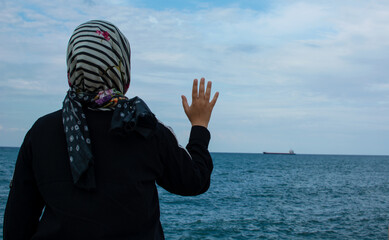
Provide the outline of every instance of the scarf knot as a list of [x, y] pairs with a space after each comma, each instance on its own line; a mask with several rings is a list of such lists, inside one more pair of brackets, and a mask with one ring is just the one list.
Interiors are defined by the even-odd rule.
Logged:
[[86, 119], [86, 116], [83, 111], [83, 106], [96, 111], [114, 111], [110, 128], [110, 133], [124, 137], [135, 132], [144, 138], [148, 138], [154, 133], [157, 123], [157, 119], [143, 100], [138, 97], [129, 99], [120, 92], [115, 89], [100, 91], [97, 95], [93, 93], [80, 92], [70, 88], [63, 102], [63, 107], [62, 116], [69, 156], [69, 161], [74, 184], [78, 187], [88, 190], [92, 190], [96, 188], [94, 168], [94, 158], [91, 149], [91, 141]]

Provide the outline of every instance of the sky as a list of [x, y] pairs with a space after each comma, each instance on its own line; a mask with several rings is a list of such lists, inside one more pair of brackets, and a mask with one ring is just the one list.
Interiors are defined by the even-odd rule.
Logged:
[[213, 91], [219, 91], [220, 95], [213, 112], [209, 128], [211, 135], [210, 151], [260, 153], [264, 151], [286, 152], [290, 149], [302, 154], [344, 154], [389, 155], [389, 1], [349, 0], [310, 1], [306, 0], [253, 1], [219, 0], [215, 1], [99, 0], [60, 0], [56, 1], [38, 0], [0, 0], [0, 146], [20, 146], [26, 133], [38, 118], [61, 108], [68, 87], [66, 73], [66, 47], [73, 30], [80, 24], [92, 19], [100, 19], [112, 22], [126, 35], [131, 45], [131, 84], [127, 97], [140, 96], [161, 121], [173, 128], [181, 145], [186, 145], [190, 131], [190, 124], [183, 112], [180, 95], [186, 95], [190, 99], [192, 79], [204, 77], [213, 83]]

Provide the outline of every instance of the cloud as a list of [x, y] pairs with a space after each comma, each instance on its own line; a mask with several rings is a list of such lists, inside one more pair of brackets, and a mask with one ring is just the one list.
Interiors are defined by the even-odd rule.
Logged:
[[37, 81], [29, 81], [22, 79], [8, 79], [0, 83], [0, 87], [5, 87], [17, 90], [38, 91], [41, 91], [42, 89], [39, 82]]
[[12, 128], [4, 129], [5, 131], [12, 132], [26, 132], [27, 129], [23, 128], [14, 128], [16, 127]]
[[[132, 47], [132, 80], [129, 96], [138, 95], [145, 99], [159, 117], [178, 127], [179, 138], [185, 142], [187, 122], [180, 106], [180, 94], [190, 95], [191, 79], [205, 76], [221, 94], [215, 110], [212, 122], [218, 132], [214, 135], [221, 144], [212, 145], [216, 150], [230, 149], [223, 137], [233, 135], [245, 137], [253, 142], [235, 146], [236, 150], [256, 151], [255, 139], [265, 130], [267, 139], [275, 145], [279, 136], [297, 134], [303, 139], [307, 138], [301, 132], [317, 133], [316, 137], [329, 132], [336, 133], [366, 132], [370, 129], [386, 131], [385, 122], [389, 117], [388, 77], [389, 49], [389, 20], [387, 16], [389, 4], [381, 1], [358, 2], [320, 1], [279, 1], [268, 4], [265, 9], [243, 8], [241, 4], [230, 2], [223, 6], [180, 10], [179, 8], [161, 9], [146, 8], [136, 1], [132, 4], [117, 1], [111, 5], [106, 1], [51, 1], [35, 0], [34, 5], [19, 1], [3, 1], [0, 11], [0, 71], [0, 100], [11, 99], [14, 95], [27, 100], [31, 95], [43, 97], [20, 106], [13, 100], [12, 106], [17, 112], [27, 108], [43, 114], [48, 110], [39, 106], [46, 104], [47, 95], [59, 104], [67, 89], [65, 54], [67, 42], [74, 28], [82, 22], [97, 18], [109, 20], [117, 25], [129, 39]], [[280, 145], [288, 146], [286, 138], [280, 141]], [[307, 140], [297, 140], [308, 145]], [[332, 141], [329, 134], [327, 140]]]
[[389, 92], [389, 83], [381, 83], [383, 84], [378, 83], [376, 84], [369, 84], [371, 85], [367, 88], [371, 91], [374, 92]]
[[2, 127], [4, 126], [0, 125], [0, 131], [11, 133], [14, 132], [26, 132], [27, 129], [23, 128], [12, 127], [6, 128], [8, 127]]

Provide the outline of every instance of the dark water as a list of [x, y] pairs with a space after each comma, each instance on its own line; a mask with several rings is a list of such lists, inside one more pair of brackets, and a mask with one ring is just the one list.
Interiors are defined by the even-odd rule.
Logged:
[[14, 167], [18, 152], [19, 148], [12, 148], [0, 147], [0, 239], [3, 239], [3, 228], [4, 212], [9, 190], [9, 184], [13, 174]]
[[[286, 156], [278, 155], [214, 153], [214, 170], [211, 187], [207, 193], [196, 197], [182, 197], [173, 195], [159, 188], [161, 207], [161, 219], [167, 239], [388, 239], [389, 211], [389, 156], [361, 156], [305, 155]], [[4, 208], [8, 192], [8, 184], [11, 177], [18, 149], [0, 148], [0, 237], [2, 237], [2, 227]]]

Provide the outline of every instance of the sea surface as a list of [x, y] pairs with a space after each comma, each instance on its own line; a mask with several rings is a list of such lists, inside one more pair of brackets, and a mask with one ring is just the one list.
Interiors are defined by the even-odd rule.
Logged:
[[[214, 170], [210, 189], [205, 194], [194, 197], [175, 196], [160, 188], [161, 219], [166, 239], [357, 239], [388, 239], [389, 211], [389, 156], [310, 155], [273, 155], [230, 153], [212, 153], [214, 160]], [[12, 176], [18, 148], [0, 148], [0, 240], [2, 237], [3, 215], [9, 189], [8, 185]]]

